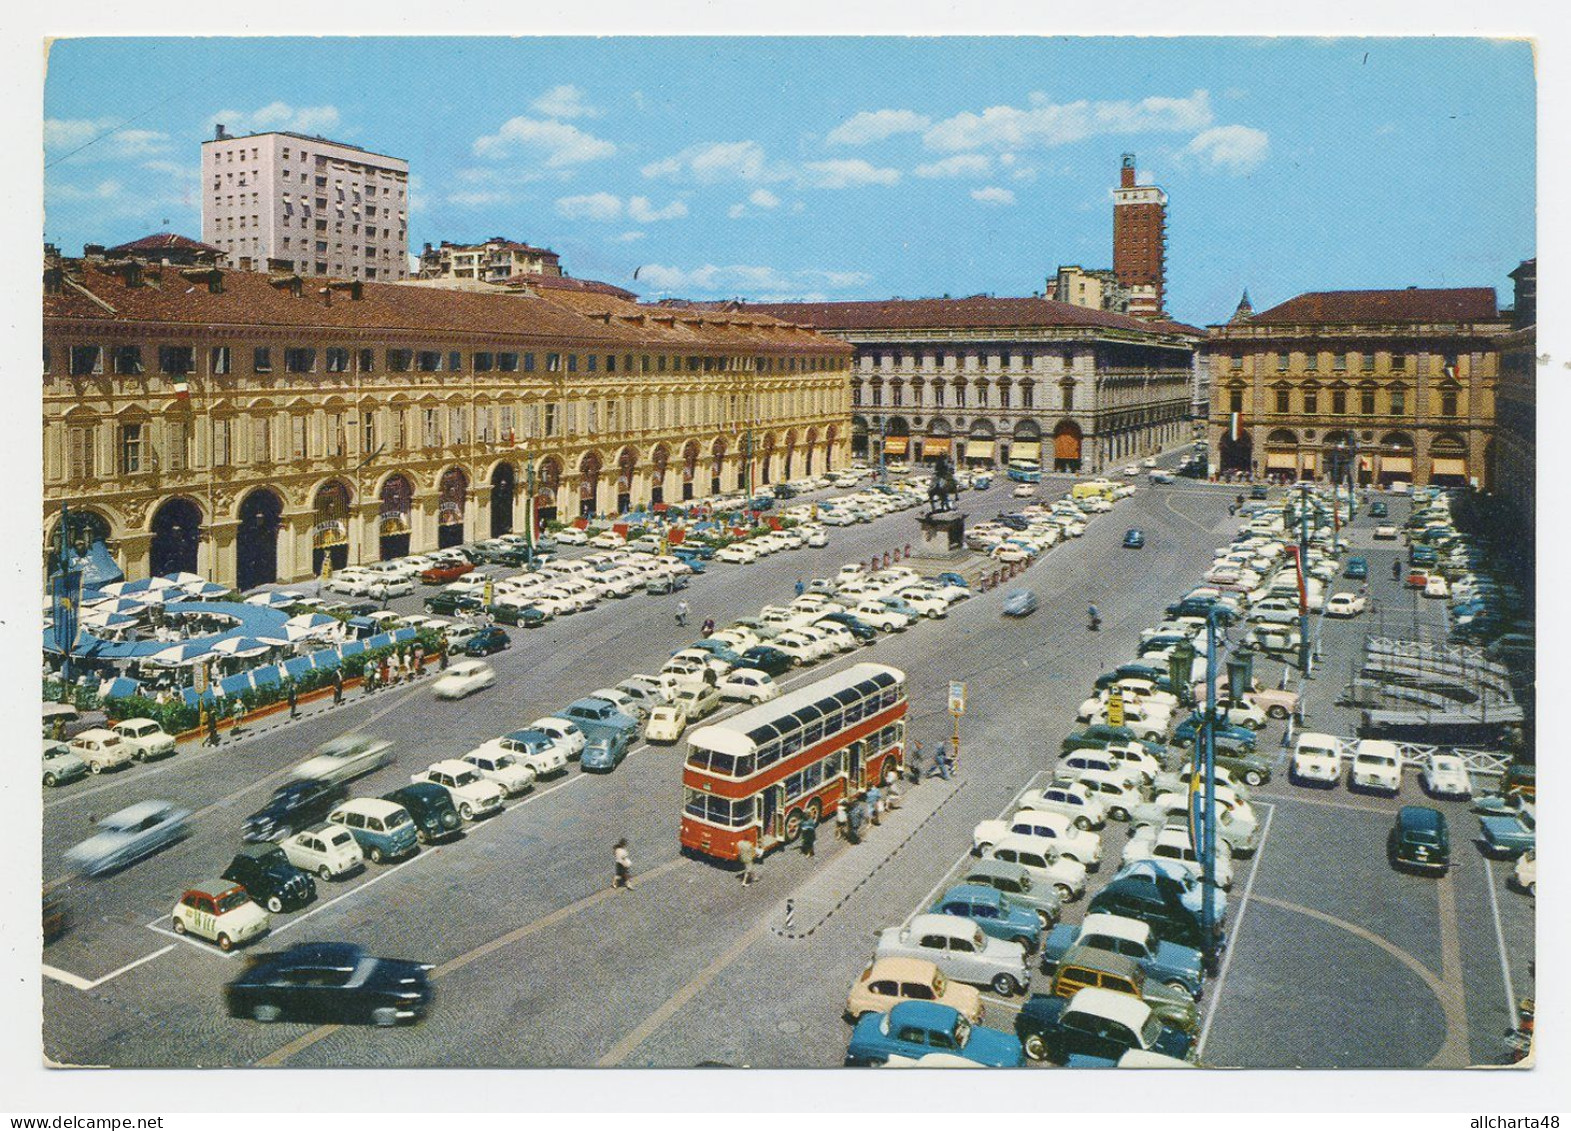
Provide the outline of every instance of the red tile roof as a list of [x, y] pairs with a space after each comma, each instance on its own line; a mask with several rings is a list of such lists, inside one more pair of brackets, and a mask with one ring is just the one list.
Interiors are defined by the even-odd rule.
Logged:
[[635, 293], [602, 281], [541, 273], [521, 273], [497, 281], [498, 285], [509, 286], [522, 286], [537, 290], [584, 291], [611, 295], [630, 300], [638, 298]]
[[797, 303], [747, 304], [742, 308], [825, 330], [845, 331], [874, 330], [1078, 327], [1131, 330], [1159, 333], [1203, 334], [1199, 328], [1168, 321], [1148, 320], [1041, 298], [975, 296], [967, 298]]
[[136, 254], [165, 251], [173, 249], [210, 252], [220, 255], [225, 254], [221, 248], [175, 233], [163, 232], [149, 235], [136, 240], [107, 249], [107, 254]]
[[1248, 325], [1321, 323], [1325, 324], [1467, 322], [1493, 320], [1499, 317], [1495, 290], [1489, 287], [1434, 289], [1359, 290], [1305, 293], [1269, 309], [1254, 314], [1248, 321]]
[[289, 276], [271, 277], [262, 273], [219, 269], [223, 290], [213, 293], [207, 282], [210, 272], [154, 265], [143, 268], [140, 285], [128, 285], [124, 274], [92, 261], [65, 260], [65, 283], [59, 293], [43, 295], [43, 313], [46, 320], [161, 323], [200, 328], [240, 327], [338, 329], [360, 333], [408, 333], [486, 341], [549, 342], [593, 348], [679, 348], [847, 356], [852, 351], [846, 343], [757, 314], [683, 316], [623, 299], [617, 288], [549, 289], [547, 295], [492, 289], [478, 291], [369, 282], [360, 285], [361, 298], [355, 300], [344, 281], [320, 277], [299, 277], [300, 295], [293, 294]]

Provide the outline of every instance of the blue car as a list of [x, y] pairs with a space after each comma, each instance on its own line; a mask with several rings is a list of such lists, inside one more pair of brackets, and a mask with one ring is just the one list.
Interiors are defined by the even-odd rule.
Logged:
[[937, 579], [940, 583], [968, 589], [970, 588], [969, 582], [961, 575], [954, 572], [947, 571], [939, 574]]
[[1145, 536], [1143, 532], [1135, 527], [1126, 532], [1122, 544], [1124, 548], [1140, 548], [1144, 546], [1145, 542]]
[[629, 739], [639, 730], [637, 720], [621, 711], [616, 704], [608, 700], [591, 696], [574, 701], [558, 715], [575, 724], [584, 734], [589, 741], [605, 736], [620, 736]]
[[973, 920], [988, 935], [1002, 940], [1021, 944], [1028, 954], [1036, 950], [1041, 930], [1041, 919], [1034, 910], [1014, 903], [994, 887], [978, 884], [962, 883], [951, 887], [928, 909], [931, 913], [957, 916]]
[[926, 1001], [906, 1001], [896, 1005], [887, 1013], [869, 1013], [858, 1022], [851, 1036], [845, 1060], [847, 1066], [883, 1065], [892, 1055], [915, 1059], [935, 1053], [957, 1056], [988, 1067], [1021, 1067], [1025, 1063], [1021, 1042], [1014, 1036], [1003, 1031], [972, 1025], [954, 1008]]
[[1020, 589], [1011, 592], [1006, 596], [1003, 606], [1003, 615], [1011, 617], [1020, 617], [1027, 616], [1038, 608], [1038, 599], [1032, 590]]
[[1368, 576], [1368, 561], [1362, 556], [1353, 556], [1348, 559], [1344, 572], [1345, 577], [1352, 580], [1366, 580]]
[[[1214, 732], [1218, 743], [1228, 742], [1253, 752], [1256, 745], [1256, 733], [1247, 728], [1233, 725], [1217, 720]], [[1198, 740], [1203, 720], [1200, 712], [1196, 711], [1180, 723], [1174, 733], [1172, 742], [1181, 745], [1192, 744]]]
[[676, 651], [695, 650], [702, 651], [735, 667], [746, 666], [743, 655], [726, 646], [723, 642], [709, 639], [703, 639], [687, 645]]
[[1042, 969], [1051, 974], [1064, 955], [1074, 946], [1082, 945], [1123, 955], [1138, 963], [1148, 979], [1181, 989], [1197, 1000], [1201, 995], [1205, 978], [1202, 955], [1198, 949], [1163, 941], [1149, 923], [1131, 917], [1104, 913], [1088, 914], [1081, 925], [1064, 924], [1055, 928], [1042, 945]]
[[630, 732], [606, 733], [589, 739], [581, 755], [580, 764], [584, 772], [603, 772], [608, 773], [616, 769], [626, 757], [630, 746], [631, 738]]

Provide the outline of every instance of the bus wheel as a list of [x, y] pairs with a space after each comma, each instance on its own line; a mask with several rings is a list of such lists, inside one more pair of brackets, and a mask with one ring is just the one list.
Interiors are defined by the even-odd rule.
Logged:
[[790, 843], [795, 841], [799, 835], [801, 830], [802, 813], [801, 809], [792, 809], [785, 819], [784, 828], [785, 842]]

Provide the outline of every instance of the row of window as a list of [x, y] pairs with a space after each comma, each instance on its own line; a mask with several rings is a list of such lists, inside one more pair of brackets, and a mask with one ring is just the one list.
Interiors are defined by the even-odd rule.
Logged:
[[[1357, 370], [1371, 374], [1376, 370], [1377, 354], [1373, 352], [1354, 353], [1348, 352], [1330, 353], [1332, 372], [1346, 372], [1357, 363]], [[1288, 372], [1294, 356], [1302, 356], [1302, 371], [1307, 372], [1319, 372], [1319, 362], [1322, 355], [1318, 353], [1295, 355], [1288, 352], [1276, 352], [1275, 357], [1276, 372]], [[1388, 353], [1388, 372], [1406, 372], [1408, 367], [1408, 355], [1401, 352]], [[1450, 352], [1439, 356], [1443, 371], [1455, 373], [1458, 362], [1458, 353]], [[1244, 365], [1244, 353], [1235, 351], [1230, 357], [1230, 369], [1234, 372], [1242, 372]]]
[[747, 777], [824, 740], [830, 738], [902, 700], [905, 693], [904, 684], [874, 690], [870, 693], [853, 695], [842, 692], [833, 708], [826, 710], [821, 706], [812, 713], [818, 716], [801, 726], [792, 728], [778, 738], [757, 744], [754, 753], [736, 756], [722, 751], [693, 746], [686, 763], [688, 767], [731, 777]]
[[[737, 357], [597, 354], [476, 351], [469, 355], [470, 368], [466, 370], [463, 351], [392, 349], [384, 350], [383, 362], [388, 372], [516, 372], [627, 373], [640, 372], [707, 373], [751, 369], [758, 372], [820, 372], [832, 369], [833, 359], [809, 357]], [[108, 371], [121, 376], [145, 373], [141, 346], [72, 345], [69, 349], [69, 375], [76, 376], [98, 375]], [[160, 372], [173, 375], [194, 373], [195, 350], [188, 346], [158, 346]], [[316, 373], [318, 350], [306, 347], [291, 347], [281, 350], [285, 371], [292, 373]], [[328, 373], [350, 372], [350, 348], [330, 347], [322, 351]], [[209, 353], [209, 373], [221, 375], [232, 373], [230, 346], [214, 346]], [[272, 347], [255, 347], [252, 352], [252, 373], [273, 373], [275, 353]], [[363, 347], [354, 353], [358, 373], [376, 373], [376, 350]], [[43, 373], [52, 373], [52, 348], [43, 346]]]
[[[876, 382], [866, 393], [859, 382], [852, 385], [852, 406], [882, 407], [885, 403], [885, 388]], [[928, 405], [939, 408], [946, 407], [948, 386], [941, 382], [934, 382], [925, 387], [931, 390], [931, 397], [923, 400], [917, 388], [918, 399], [912, 402], [913, 406]], [[1036, 408], [1035, 397], [1036, 387], [1032, 382], [1019, 385], [1019, 408], [1030, 409]], [[1008, 409], [1014, 407], [1014, 387], [1001, 383], [997, 387], [996, 407]], [[954, 408], [968, 408], [967, 383], [956, 380], [952, 387]], [[1065, 411], [1074, 411], [1075, 387], [1071, 381], [1061, 384], [1061, 408]], [[899, 407], [905, 404], [903, 383], [895, 382], [889, 386], [889, 405]], [[979, 381], [976, 386], [976, 407], [990, 407], [989, 385]]]
[[861, 356], [861, 369], [959, 369], [976, 370], [984, 368], [1015, 371], [1038, 369], [1038, 362], [1046, 363], [1056, 361], [1066, 366], [1073, 362], [1073, 351], [1066, 350], [1061, 352], [1037, 353], [1033, 351], [1016, 352], [1006, 351], [995, 354], [969, 352], [946, 353], [942, 351], [931, 354], [919, 352], [909, 354], [873, 352]]
[[[1344, 390], [1335, 388], [1329, 391], [1326, 410], [1322, 410], [1320, 391], [1314, 388], [1304, 388], [1299, 391], [1299, 415], [1315, 415], [1325, 411], [1334, 416], [1349, 415], [1351, 405], [1356, 405], [1357, 414], [1367, 416], [1378, 415], [1377, 389]], [[1431, 403], [1441, 417], [1457, 417], [1460, 412], [1460, 389], [1447, 385], [1433, 392]], [[1384, 415], [1396, 416], [1405, 415], [1410, 411], [1406, 388], [1401, 385], [1387, 388], [1387, 406]], [[1272, 413], [1279, 415], [1294, 414], [1292, 390], [1288, 388], [1277, 388], [1272, 391]], [[1229, 412], [1244, 413], [1244, 391], [1240, 389], [1229, 390]], [[1356, 399], [1349, 396], [1350, 391], [1356, 394]]]

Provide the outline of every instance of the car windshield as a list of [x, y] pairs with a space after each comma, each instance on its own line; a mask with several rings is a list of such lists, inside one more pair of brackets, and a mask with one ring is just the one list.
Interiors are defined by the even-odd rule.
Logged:
[[494, 769], [504, 769], [512, 766], [516, 764], [516, 760], [510, 755], [501, 755], [493, 758], [492, 765]]
[[969, 1022], [963, 1017], [957, 1017], [955, 1026], [954, 1035], [956, 1047], [964, 1048], [967, 1044], [971, 1029]]
[[467, 772], [456, 774], [454, 779], [456, 785], [461, 787], [477, 783], [481, 780], [477, 772], [472, 770]]
[[235, 889], [217, 899], [217, 908], [220, 915], [239, 908], [249, 901], [245, 891], [241, 889]]
[[386, 830], [393, 830], [409, 823], [411, 819], [404, 809], [400, 808], [384, 816], [383, 821]]
[[1154, 1048], [1161, 1035], [1162, 1027], [1157, 1017], [1153, 1014], [1146, 1021], [1141, 1029], [1140, 1036], [1143, 1046], [1148, 1049]]

